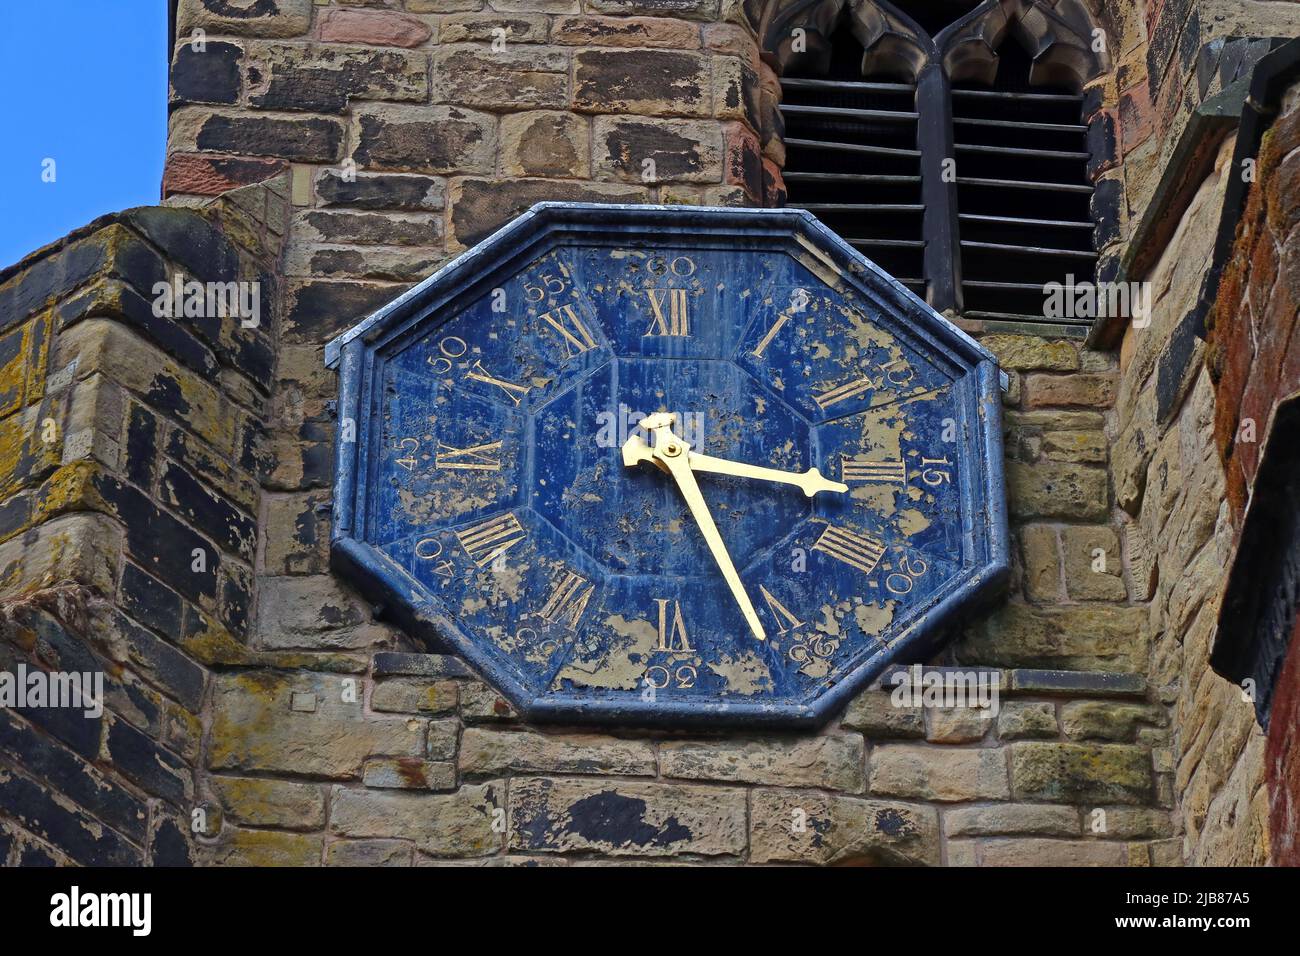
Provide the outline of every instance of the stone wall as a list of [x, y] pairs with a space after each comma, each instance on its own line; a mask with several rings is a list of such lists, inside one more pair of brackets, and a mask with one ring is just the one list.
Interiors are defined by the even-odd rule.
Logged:
[[157, 285], [184, 281], [246, 283], [262, 292], [257, 312], [269, 321], [277, 297], [274, 265], [287, 207], [287, 183], [271, 183], [230, 194], [205, 213], [148, 207], [100, 219], [0, 274], [4, 400], [0, 420], [4, 504], [0, 541], [0, 669], [102, 674], [103, 705], [70, 708], [42, 699], [0, 711], [0, 856], [12, 863], [179, 864], [193, 860], [190, 835], [201, 767], [202, 717], [212, 668], [257, 660], [247, 647], [252, 611], [262, 428], [275, 359], [266, 326], [194, 317], [179, 320], [156, 310]]
[[[1264, 740], [1249, 697], [1209, 667], [1226, 580], [1223, 571], [1232, 562], [1245, 492], [1240, 473], [1224, 472], [1237, 407], [1224, 404], [1223, 351], [1208, 350], [1194, 335], [1205, 310], [1205, 283], [1220, 225], [1228, 179], [1243, 173], [1232, 166], [1235, 122], [1221, 119], [1239, 108], [1255, 62], [1268, 51], [1268, 38], [1297, 32], [1296, 10], [1267, 4], [1166, 3], [1117, 16], [1123, 50], [1115, 74], [1120, 93], [1119, 132], [1125, 227], [1114, 273], [1127, 281], [1148, 281], [1155, 303], [1148, 321], [1094, 336], [1120, 345], [1120, 375], [1116, 417], [1112, 426], [1113, 474], [1131, 572], [1149, 604], [1152, 651], [1150, 678], [1159, 698], [1171, 707], [1171, 747], [1177, 803], [1174, 823], [1186, 863], [1255, 866], [1270, 861], [1269, 803]], [[1240, 297], [1243, 288], [1230, 275], [1254, 269], [1250, 239], [1234, 250], [1224, 292]], [[1265, 156], [1259, 165], [1257, 195], [1276, 194], [1286, 187]], [[1238, 388], [1252, 359], [1249, 349], [1235, 353]], [[1277, 268], [1260, 275], [1256, 301], [1272, 287]]]
[[1172, 707], [1172, 750], [1178, 806], [1176, 825], [1186, 861], [1197, 864], [1262, 864], [1268, 860], [1267, 795], [1264, 789], [1263, 739], [1251, 704], [1237, 687], [1212, 672], [1209, 662], [1233, 539], [1222, 466], [1214, 444], [1215, 390], [1204, 367], [1204, 344], [1199, 342], [1178, 380], [1161, 381], [1160, 362], [1178, 345], [1173, 340], [1184, 317], [1195, 308], [1213, 248], [1234, 142], [1225, 141], [1211, 175], [1202, 182], [1150, 276], [1155, 300], [1149, 328], [1129, 328], [1123, 343], [1115, 447], [1116, 480], [1122, 506], [1130, 519], [1125, 528], [1130, 560], [1149, 604], [1147, 627], [1153, 636], [1150, 677], [1160, 698]]
[[[1232, 550], [1237, 551], [1247, 517], [1267, 521], [1267, 516], [1249, 515], [1262, 463], [1269, 454], [1282, 456], [1295, 441], [1295, 432], [1278, 427], [1280, 406], [1300, 396], [1300, 336], [1296, 335], [1300, 290], [1296, 268], [1300, 249], [1300, 210], [1294, 186], [1300, 161], [1300, 88], [1293, 87], [1282, 99], [1280, 116], [1264, 136], [1258, 154], [1258, 182], [1250, 191], [1210, 320], [1208, 363], [1214, 382], [1213, 440], [1226, 473], [1226, 506], [1233, 518]], [[1265, 747], [1252, 735], [1250, 752], [1241, 759], [1254, 781], [1266, 776], [1269, 788], [1260, 787], [1252, 812], [1269, 815], [1274, 833], [1274, 860], [1293, 866], [1300, 861], [1295, 822], [1300, 795], [1300, 769], [1297, 765], [1295, 731], [1300, 715], [1300, 697], [1296, 690], [1300, 672], [1300, 643], [1292, 639], [1278, 676]], [[1284, 563], [1283, 555], [1259, 555], [1260, 560]], [[1240, 573], [1251, 574], [1251, 563], [1242, 559]]]

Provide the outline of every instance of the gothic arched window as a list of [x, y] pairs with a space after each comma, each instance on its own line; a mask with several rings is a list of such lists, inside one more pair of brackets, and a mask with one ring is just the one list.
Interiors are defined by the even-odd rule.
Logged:
[[1092, 282], [1096, 272], [1083, 86], [1104, 69], [1087, 11], [1078, 0], [773, 0], [761, 29], [767, 56], [781, 76], [786, 155], [784, 174], [789, 205], [804, 207], [939, 310], [988, 323], [1043, 321], [1044, 285]]

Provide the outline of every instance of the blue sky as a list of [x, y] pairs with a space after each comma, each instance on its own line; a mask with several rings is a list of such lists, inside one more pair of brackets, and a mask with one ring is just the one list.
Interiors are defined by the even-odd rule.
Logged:
[[[159, 201], [166, 132], [167, 1], [161, 0], [0, 0], [0, 89], [4, 89], [3, 146], [0, 150], [0, 267], [7, 266], [32, 251], [104, 213]], [[43, 164], [53, 158], [54, 182], [42, 182]]]

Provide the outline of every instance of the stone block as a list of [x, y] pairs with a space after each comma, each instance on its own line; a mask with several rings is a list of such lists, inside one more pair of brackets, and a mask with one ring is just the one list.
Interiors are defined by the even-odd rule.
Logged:
[[709, 63], [705, 57], [692, 52], [646, 49], [642, 50], [587, 50], [575, 54], [573, 107], [580, 112], [642, 115], [647, 116], [709, 116], [713, 110]]
[[1064, 553], [1065, 585], [1070, 597], [1076, 600], [1122, 601], [1128, 596], [1122, 575], [1123, 564], [1118, 535], [1115, 529], [1109, 526], [1088, 527], [1080, 526], [1068, 526], [1061, 529], [1061, 539]]
[[503, 844], [503, 831], [493, 823], [503, 819], [505, 791], [500, 782], [463, 786], [452, 794], [403, 793], [335, 787], [331, 800], [330, 832], [338, 836], [357, 838], [397, 839], [413, 841], [419, 851], [433, 856], [450, 858], [483, 857], [499, 852]]
[[992, 709], [929, 707], [924, 709], [927, 727], [926, 739], [933, 743], [953, 744], [972, 743], [982, 740], [994, 724], [995, 713]]
[[1009, 673], [1010, 688], [1014, 693], [1053, 695], [1103, 697], [1145, 697], [1148, 683], [1144, 672], [1089, 672], [1043, 669], [1016, 669]]
[[529, 13], [506, 15], [485, 12], [481, 13], [473, 12], [444, 17], [439, 24], [439, 44], [451, 44], [469, 42], [496, 42], [499, 38], [503, 44], [522, 43], [544, 43], [547, 38], [549, 22], [545, 16]]
[[486, 114], [453, 106], [416, 107], [381, 104], [357, 109], [355, 114], [358, 125], [357, 145], [351, 156], [362, 170], [393, 170], [439, 174], [457, 172], [490, 172], [494, 167], [497, 144], [494, 118]]
[[212, 785], [219, 797], [226, 817], [238, 823], [261, 827], [273, 827], [292, 830], [317, 830], [325, 825], [325, 794], [321, 785], [268, 779], [216, 776], [211, 778]]
[[343, 114], [353, 100], [371, 100], [425, 102], [429, 99], [428, 60], [425, 55], [395, 50], [353, 49], [331, 46], [305, 46], [293, 44], [261, 44], [250, 47], [245, 57], [249, 69], [258, 73], [259, 81], [250, 91], [249, 104], [258, 109]]
[[606, 178], [638, 183], [687, 182], [717, 183], [722, 177], [722, 134], [717, 124], [709, 121], [628, 118], [624, 117], [597, 117], [594, 123], [595, 156], [597, 175]]
[[1109, 511], [1107, 472], [1103, 469], [1081, 465], [1044, 461], [1034, 463], [1007, 461], [1006, 476], [1010, 511], [1017, 519], [1054, 518], [1086, 520], [1105, 520]]
[[1114, 404], [1116, 380], [1114, 376], [1085, 373], [1063, 375], [1031, 374], [1025, 377], [1025, 404], [1026, 408], [1077, 406], [1094, 409], [1107, 408]]
[[[356, 702], [344, 701], [345, 681], [358, 679], [335, 674], [303, 672], [288, 673], [265, 670], [221, 675], [215, 678], [209, 765], [214, 770], [284, 771], [336, 779], [359, 778], [364, 761], [371, 756], [423, 756], [425, 723], [411, 718], [364, 715], [358, 693]], [[290, 710], [290, 697], [295, 693], [311, 693], [317, 698], [317, 708], [312, 714]]]
[[1010, 767], [1013, 793], [1017, 799], [1081, 804], [1087, 806], [1102, 804], [1145, 804], [1152, 800], [1154, 793], [1151, 758], [1147, 749], [1137, 746], [1039, 742], [1019, 742], [1011, 745]]
[[289, 833], [270, 830], [233, 828], [223, 833], [221, 842], [210, 851], [211, 862], [218, 866], [249, 867], [312, 867], [321, 865], [324, 839], [321, 834]]
[[602, 202], [635, 203], [650, 201], [649, 191], [644, 188], [625, 184], [576, 182], [572, 181], [531, 179], [496, 180], [473, 178], [459, 178], [452, 181], [450, 195], [452, 209], [451, 220], [455, 241], [464, 246], [471, 246], [540, 201]]
[[451, 680], [434, 681], [418, 678], [384, 678], [376, 682], [371, 695], [371, 708], [380, 712], [399, 712], [429, 714], [446, 714], [454, 711], [458, 704], [458, 684]]
[[810, 865], [939, 865], [940, 859], [938, 814], [933, 808], [890, 801], [857, 799], [811, 791], [780, 789], [761, 789], [753, 792], [750, 822], [750, 863], [792, 863]]
[[1080, 812], [1074, 807], [1013, 803], [955, 807], [944, 810], [945, 831], [948, 837], [1019, 835], [1072, 837], [1080, 834]]
[[556, 18], [551, 30], [551, 42], [564, 45], [614, 47], [663, 47], [678, 50], [692, 49], [699, 46], [699, 26], [681, 20], [656, 17], [562, 16]]
[[235, 104], [239, 103], [242, 86], [240, 66], [244, 50], [233, 42], [207, 41], [201, 51], [191, 43], [180, 42], [173, 57], [170, 75], [172, 103]]
[[864, 746], [861, 736], [820, 736], [783, 742], [743, 741], [665, 741], [659, 745], [660, 772], [664, 777], [755, 784], [821, 788], [859, 793], [864, 789]]
[[471, 681], [463, 684], [461, 688], [461, 716], [468, 723], [514, 721], [517, 716], [511, 705], [492, 688], [480, 681]]
[[303, 35], [311, 24], [312, 0], [259, 0], [255, 3], [236, 4], [225, 0], [179, 0], [176, 12], [178, 38], [188, 35], [197, 27], [209, 33], [264, 37], [289, 37]]
[[517, 773], [609, 774], [624, 776], [654, 776], [656, 768], [654, 750], [648, 743], [622, 740], [593, 734], [550, 734], [502, 731], [470, 727], [463, 732], [459, 758], [461, 773], [483, 775], [503, 775]]
[[413, 848], [410, 844], [400, 841], [376, 840], [335, 840], [326, 845], [325, 866], [354, 867], [403, 867], [412, 865]]
[[448, 791], [456, 789], [456, 769], [453, 763], [445, 761], [432, 761], [414, 757], [391, 758], [382, 757], [367, 760], [363, 769], [363, 784], [367, 787], [379, 789], [394, 789]]
[[747, 845], [746, 796], [742, 789], [570, 778], [515, 778], [510, 787], [509, 846], [512, 850], [549, 853], [596, 852], [615, 857], [668, 857], [686, 854], [705, 856], [740, 855]]
[[502, 169], [507, 176], [544, 176], [586, 178], [590, 173], [590, 139], [587, 120], [571, 113], [558, 111], [529, 111], [503, 116], [501, 124]]
[[1046, 371], [1067, 372], [1079, 370], [1080, 365], [1079, 351], [1073, 341], [1067, 340], [1054, 340], [1028, 335], [998, 333], [981, 336], [980, 343], [997, 357], [1002, 368], [1019, 371]]
[[981, 865], [988, 867], [1010, 866], [1019, 867], [1129, 866], [1127, 846], [1123, 843], [1069, 841], [1027, 837], [1013, 839], [981, 840], [979, 850]]
[[920, 738], [925, 736], [924, 716], [921, 708], [895, 706], [889, 691], [868, 690], [853, 698], [840, 721], [843, 728], [862, 731], [868, 739]]
[[442, 678], [447, 677], [472, 677], [472, 672], [459, 658], [448, 655], [415, 653], [381, 652], [373, 656], [373, 673], [376, 678], [397, 676]]
[[357, 10], [339, 7], [330, 7], [321, 11], [318, 22], [320, 39], [326, 42], [352, 43], [370, 46], [392, 46], [408, 48], [418, 47], [432, 38], [432, 30], [428, 23], [416, 17], [389, 10]]
[[941, 802], [987, 799], [1006, 799], [1009, 795], [1005, 754], [1001, 749], [943, 749], [900, 744], [890, 744], [873, 748], [868, 761], [868, 788], [872, 795]]
[[1149, 705], [1104, 701], [1079, 701], [1065, 704], [1062, 709], [1062, 725], [1066, 735], [1074, 739], [1086, 740], [1130, 742], [1135, 740], [1140, 729], [1146, 726], [1163, 726], [1166, 721], [1158, 708]]
[[1048, 702], [1025, 702], [1009, 701], [1001, 704], [997, 722], [999, 740], [1055, 738], [1058, 734], [1055, 706]]
[[1139, 673], [1145, 671], [1150, 638], [1147, 628], [1147, 616], [1145, 608], [1084, 605], [1045, 607], [1010, 602], [976, 624], [957, 645], [959, 658], [964, 662], [995, 666]]
[[[622, 16], [667, 16], [688, 20], [712, 21], [718, 19], [720, 8], [719, 0], [588, 0], [587, 9], [594, 12]], [[509, 0], [509, 2], [533, 2], [533, 0]]]
[[443, 179], [411, 174], [386, 174], [357, 172], [350, 179], [335, 169], [323, 169], [317, 175], [315, 182], [315, 194], [324, 206], [345, 206], [361, 209], [375, 210], [438, 211], [445, 206], [446, 184]]
[[494, 51], [477, 44], [455, 44], [438, 47], [433, 59], [434, 97], [445, 102], [474, 108], [510, 111], [533, 109], [563, 109], [569, 105], [569, 59], [566, 51], [512, 50]]
[[313, 210], [297, 212], [293, 221], [294, 243], [321, 243], [400, 246], [438, 246], [443, 238], [443, 224], [440, 214], [409, 212], [370, 212], [343, 210]]
[[1054, 526], [1034, 524], [1023, 526], [1019, 531], [1025, 595], [1032, 602], [1055, 602], [1061, 597], [1061, 564], [1058, 545], [1057, 530]]
[[318, 116], [289, 117], [220, 112], [201, 107], [184, 107], [173, 112], [169, 120], [168, 142], [171, 149], [186, 152], [212, 152], [276, 158], [300, 162], [331, 163], [340, 161], [345, 140], [345, 126], [337, 120]]

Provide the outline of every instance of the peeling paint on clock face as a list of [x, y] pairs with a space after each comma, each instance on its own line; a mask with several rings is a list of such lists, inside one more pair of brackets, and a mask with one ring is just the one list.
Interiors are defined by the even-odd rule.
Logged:
[[[818, 722], [842, 696], [890, 663], [930, 649], [945, 619], [1005, 575], [1005, 520], [996, 442], [1000, 426], [995, 367], [987, 354], [801, 213], [764, 211], [549, 206], [529, 214], [472, 253], [471, 269], [448, 268], [343, 342], [343, 416], [356, 412], [356, 447], [341, 441], [335, 553], [339, 566], [436, 647], [458, 650], [529, 716], [560, 720]], [[797, 483], [811, 468], [820, 475], [812, 498]], [[679, 479], [664, 454], [680, 454], [690, 475]], [[569, 222], [602, 222], [603, 230], [568, 232]]]

